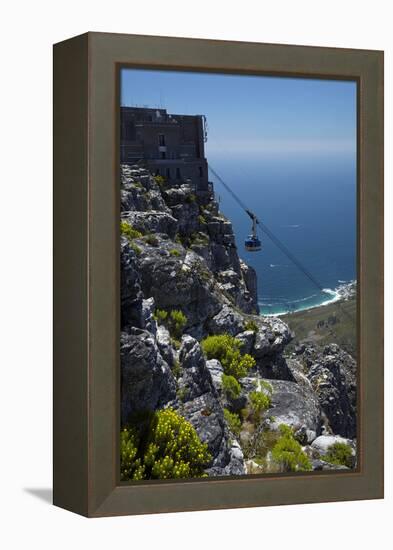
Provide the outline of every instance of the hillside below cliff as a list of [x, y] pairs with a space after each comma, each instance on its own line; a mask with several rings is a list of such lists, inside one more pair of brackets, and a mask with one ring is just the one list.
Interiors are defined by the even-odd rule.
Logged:
[[[255, 271], [239, 258], [231, 223], [220, 212], [213, 193], [196, 194], [191, 184], [175, 186], [137, 166], [122, 165], [121, 171], [121, 421], [124, 432], [122, 454], [126, 466], [122, 470], [122, 480], [203, 475], [215, 476], [354, 467], [356, 459], [356, 365], [353, 359], [335, 344], [321, 348], [304, 347], [295, 353], [286, 353], [292, 335], [287, 325], [279, 318], [259, 316]], [[188, 433], [195, 443], [176, 453], [169, 435]], [[189, 458], [190, 449], [199, 449], [197, 458]], [[180, 421], [178, 432], [172, 427]], [[167, 434], [164, 446], [162, 430]], [[337, 458], [339, 449], [344, 458]]]

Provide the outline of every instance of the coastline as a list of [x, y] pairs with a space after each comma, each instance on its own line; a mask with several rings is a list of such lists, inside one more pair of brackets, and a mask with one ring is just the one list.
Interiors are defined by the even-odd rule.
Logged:
[[[321, 308], [341, 301], [345, 302], [356, 295], [356, 290], [357, 284], [356, 280], [348, 281], [340, 281], [338, 286], [334, 290], [327, 288], [323, 290], [324, 294], [329, 295], [330, 297], [321, 302], [310, 305], [306, 305], [303, 307], [285, 309], [285, 310], [272, 313], [264, 313], [262, 309], [267, 307], [261, 303], [259, 304], [261, 309], [260, 317], [278, 317], [297, 314], [295, 313], [304, 313], [310, 310], [313, 310], [317, 308]], [[314, 295], [310, 297], [301, 299], [297, 301], [298, 303], [303, 301], [304, 302], [318, 295]]]

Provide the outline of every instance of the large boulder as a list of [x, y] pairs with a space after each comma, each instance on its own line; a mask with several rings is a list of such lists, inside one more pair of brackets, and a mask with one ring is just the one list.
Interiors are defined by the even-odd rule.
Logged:
[[244, 330], [245, 322], [244, 317], [230, 306], [226, 304], [224, 304], [218, 313], [207, 322], [207, 330], [209, 334], [224, 334], [226, 333], [235, 336]]
[[253, 349], [253, 356], [259, 359], [279, 354], [281, 354], [284, 348], [292, 339], [292, 335], [288, 325], [278, 318], [265, 316], [253, 316], [252, 319], [258, 327]]
[[336, 435], [321, 435], [312, 442], [311, 447], [315, 450], [321, 455], [326, 455], [329, 451], [332, 446], [338, 443], [345, 444], [349, 446], [354, 450], [355, 444], [352, 440]]
[[153, 335], [147, 331], [133, 328], [130, 334], [122, 333], [120, 347], [121, 375], [121, 416], [122, 424], [126, 424], [133, 415], [142, 412], [153, 411], [164, 406], [176, 397], [176, 384], [170, 368], [161, 355]]
[[268, 419], [269, 429], [274, 431], [279, 429], [280, 424], [285, 424], [291, 426], [297, 438], [304, 444], [312, 442], [319, 434], [321, 430], [321, 412], [317, 397], [312, 391], [305, 388], [294, 382], [278, 380], [268, 380], [273, 389], [271, 407], [267, 410], [265, 415]]

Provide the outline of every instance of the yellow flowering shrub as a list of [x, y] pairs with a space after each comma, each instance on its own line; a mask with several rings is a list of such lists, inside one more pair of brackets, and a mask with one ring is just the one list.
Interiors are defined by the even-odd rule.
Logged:
[[208, 450], [207, 445], [201, 442], [193, 426], [185, 419], [172, 409], [158, 410], [153, 415], [146, 433], [142, 436], [136, 437], [136, 431], [128, 428], [121, 431], [121, 477], [122, 481], [142, 479], [168, 479], [201, 477], [205, 475], [204, 470], [208, 465], [212, 458]]

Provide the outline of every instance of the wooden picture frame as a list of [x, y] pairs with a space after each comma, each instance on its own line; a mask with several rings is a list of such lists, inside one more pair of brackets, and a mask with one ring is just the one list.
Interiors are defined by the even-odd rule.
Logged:
[[[89, 517], [350, 500], [383, 498], [383, 52], [373, 51], [99, 33], [88, 33], [54, 45], [54, 465], [54, 504]], [[358, 86], [358, 256], [359, 444], [359, 464], [356, 471], [317, 472], [292, 475], [149, 482], [122, 484], [119, 480], [118, 440], [120, 375], [119, 370], [119, 250], [118, 121], [119, 101], [118, 78], [120, 66], [250, 74], [279, 75], [357, 80]]]

